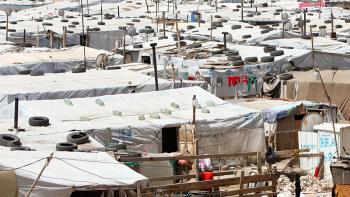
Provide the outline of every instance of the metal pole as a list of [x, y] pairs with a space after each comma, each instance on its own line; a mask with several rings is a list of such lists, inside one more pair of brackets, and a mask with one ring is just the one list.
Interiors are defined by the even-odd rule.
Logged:
[[228, 33], [229, 32], [222, 32], [223, 36], [224, 34], [224, 40], [223, 38], [224, 44], [224, 49], [226, 52], [227, 49], [226, 36]]
[[285, 23], [283, 20], [282, 25], [282, 39], [284, 39], [285, 35]]
[[23, 43], [27, 42], [26, 41], [26, 30], [24, 28], [23, 35]]
[[210, 40], [212, 40], [212, 36], [213, 26], [213, 17], [211, 14], [211, 19], [210, 32]]
[[124, 27], [123, 30], [123, 62], [125, 65], [126, 61], [126, 39], [125, 41], [126, 35], [126, 31]]
[[120, 10], [118, 5], [117, 11], [118, 9], [118, 13], [117, 14], [119, 19], [120, 17]]
[[333, 38], [334, 30], [334, 21], [333, 12], [331, 12], [331, 38]]
[[[86, 43], [84, 26], [83, 5], [83, 0], [81, 0], [81, 11], [82, 27], [82, 38], [83, 50], [84, 66], [85, 72], [87, 69], [86, 54]], [[88, 11], [89, 13], [89, 8]]]
[[9, 19], [9, 15], [7, 15], [6, 18], [6, 41], [8, 41], [8, 25]]
[[165, 11], [163, 11], [163, 35], [165, 39], [166, 34], [165, 31], [166, 27], [165, 18]]
[[253, 5], [253, 0], [250, 0], [250, 6], [252, 9]]
[[101, 0], [100, 5], [100, 10], [101, 22], [103, 22], [103, 11], [102, 4], [102, 0]]
[[18, 110], [19, 98], [16, 97], [15, 100], [15, 104], [14, 119], [14, 129], [18, 129]]
[[157, 92], [159, 90], [158, 86], [158, 82], [157, 67], [156, 56], [156, 52], [155, 48], [157, 45], [157, 43], [151, 43], [150, 46], [152, 47], [153, 61], [154, 69], [155, 83], [155, 87]]
[[241, 0], [241, 20], [244, 21], [243, 12], [244, 0]]

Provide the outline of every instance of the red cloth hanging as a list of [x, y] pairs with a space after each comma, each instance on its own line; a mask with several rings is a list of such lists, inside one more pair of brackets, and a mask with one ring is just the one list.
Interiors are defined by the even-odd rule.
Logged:
[[241, 78], [238, 76], [230, 76], [226, 79], [228, 79], [228, 84], [229, 88], [231, 85], [234, 86], [238, 84], [239, 82], [240, 84]]

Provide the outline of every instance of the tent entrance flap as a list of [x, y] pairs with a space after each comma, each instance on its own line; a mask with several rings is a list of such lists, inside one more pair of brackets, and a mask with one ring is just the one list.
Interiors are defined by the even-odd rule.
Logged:
[[178, 150], [178, 128], [176, 127], [169, 127], [165, 128], [162, 128], [162, 151], [163, 153], [167, 152], [168, 153], [177, 152]]

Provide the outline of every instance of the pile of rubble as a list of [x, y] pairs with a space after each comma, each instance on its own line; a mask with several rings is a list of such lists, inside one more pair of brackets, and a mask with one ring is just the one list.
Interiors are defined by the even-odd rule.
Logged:
[[[333, 185], [333, 184], [332, 180], [320, 180], [312, 176], [308, 175], [304, 176], [301, 176], [300, 180], [301, 184], [302, 192], [313, 193], [320, 193], [331, 192]], [[292, 182], [287, 176], [281, 175], [279, 179], [278, 180], [278, 184], [277, 191], [283, 193], [289, 193], [294, 195], [295, 189], [295, 182]]]

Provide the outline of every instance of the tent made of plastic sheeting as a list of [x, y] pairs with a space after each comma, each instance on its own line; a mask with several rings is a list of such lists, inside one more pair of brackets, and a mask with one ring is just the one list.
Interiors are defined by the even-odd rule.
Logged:
[[[310, 71], [306, 72], [293, 72], [294, 79], [288, 80], [287, 83], [286, 97], [290, 99], [303, 100], [307, 100], [328, 103], [328, 101], [324, 93], [323, 87], [321, 81], [318, 76], [314, 71]], [[332, 102], [332, 104], [337, 105], [345, 119], [350, 120], [350, 106], [349, 99], [350, 81], [349, 79], [350, 71], [346, 70], [337, 71], [333, 70], [325, 70], [321, 71], [321, 75], [324, 82], [324, 84]]]
[[[102, 152], [89, 153], [75, 152], [63, 152], [54, 152], [53, 157], [37, 183], [30, 196], [35, 197], [41, 197], [45, 196], [56, 197], [70, 197], [73, 191], [88, 190], [98, 190], [112, 188], [116, 189], [132, 185], [139, 181], [147, 179], [143, 175], [139, 174], [123, 164], [118, 162], [106, 153]], [[8, 170], [15, 169], [17, 180], [19, 196], [25, 196], [31, 186], [39, 174], [51, 152], [43, 151], [0, 151], [1, 160], [0, 165], [0, 170]]]
[[[38, 49], [34, 48], [28, 48], [23, 51], [19, 52], [12, 52], [4, 53], [0, 55], [0, 75], [5, 75], [18, 74], [19, 71], [27, 69], [36, 71], [41, 70], [47, 73], [54, 72], [56, 70], [63, 69], [67, 71], [76, 66], [83, 63], [84, 59], [83, 52], [83, 47], [79, 46], [75, 47], [59, 49], [52, 49], [42, 48]], [[87, 65], [95, 67], [96, 63], [96, 59], [98, 55], [103, 53], [109, 55], [109, 64], [114, 65], [123, 63], [123, 58], [121, 55], [115, 54], [102, 50], [98, 50], [86, 47], [86, 55]]]
[[[42, 76], [16, 75], [12, 75], [0, 77], [0, 82], [2, 85], [0, 88], [0, 106], [10, 104], [16, 97], [22, 100], [49, 100], [54, 99], [77, 98], [101, 96], [105, 95], [124, 94], [132, 92], [141, 92], [154, 91], [155, 89], [154, 77], [152, 76], [145, 75], [125, 69], [120, 69], [116, 70], [89, 70], [84, 73], [66, 73], [46, 74]], [[207, 88], [205, 82], [188, 81], [186, 82], [175, 81], [175, 83], [162, 79], [158, 80], [160, 90], [191, 86], [199, 86], [203, 88]]]
[[[196, 113], [196, 128], [200, 142], [199, 152], [204, 153], [235, 152], [252, 151], [263, 151], [265, 147], [264, 136], [262, 128], [262, 115], [255, 110], [232, 105], [218, 98], [206, 91], [198, 87], [190, 87], [170, 90], [140, 93], [130, 94], [124, 94], [91, 98], [85, 98], [71, 99], [71, 105], [66, 104], [64, 100], [47, 100], [25, 101], [20, 102], [19, 107], [19, 114], [20, 118], [27, 119], [32, 116], [45, 116], [50, 118], [52, 125], [56, 122], [63, 124], [61, 128], [67, 130], [77, 129], [91, 132], [101, 144], [106, 144], [108, 139], [107, 128], [112, 131], [112, 139], [122, 141], [128, 144], [132, 149], [153, 152], [161, 152], [159, 146], [162, 141], [162, 130], [165, 128], [177, 128], [184, 124], [192, 122], [192, 99], [195, 94], [198, 102]], [[14, 108], [13, 103], [0, 110], [1, 118], [12, 118]]]
[[[310, 50], [312, 49], [312, 45], [311, 41], [307, 39], [297, 38], [292, 38], [288, 39], [279, 39], [271, 40], [260, 42], [260, 44], [265, 45], [275, 46], [284, 48], [286, 47], [290, 47], [294, 49], [301, 49]], [[350, 52], [350, 47], [348, 44], [334, 40], [332, 40], [322, 37], [314, 37], [314, 45], [313, 43], [314, 50], [321, 51], [329, 52], [333, 52], [333, 54], [335, 50], [338, 54], [338, 52], [348, 50], [346, 51]]]

